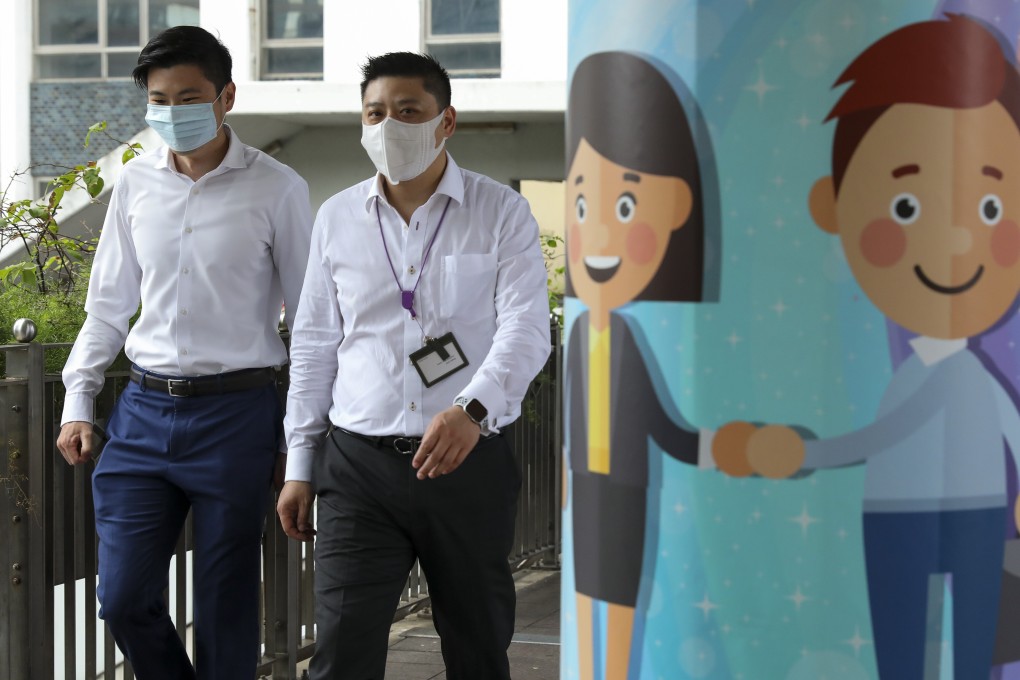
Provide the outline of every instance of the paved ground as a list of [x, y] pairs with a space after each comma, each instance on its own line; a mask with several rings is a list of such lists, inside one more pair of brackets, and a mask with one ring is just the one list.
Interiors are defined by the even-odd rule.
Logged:
[[[559, 657], [560, 575], [558, 571], [544, 570], [530, 570], [522, 573], [517, 580], [517, 612], [514, 638], [509, 650], [512, 680], [556, 680], [559, 676]], [[386, 675], [386, 680], [446, 680], [438, 636], [428, 616], [412, 615], [394, 624], [391, 633]]]

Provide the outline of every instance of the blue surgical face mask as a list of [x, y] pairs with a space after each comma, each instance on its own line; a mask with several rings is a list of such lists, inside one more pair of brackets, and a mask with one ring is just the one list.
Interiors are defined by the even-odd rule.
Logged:
[[183, 153], [195, 150], [215, 138], [222, 123], [217, 125], [213, 106], [222, 94], [222, 89], [214, 101], [210, 103], [179, 105], [166, 105], [148, 104], [145, 119], [148, 125], [155, 130], [167, 145], [174, 151]]

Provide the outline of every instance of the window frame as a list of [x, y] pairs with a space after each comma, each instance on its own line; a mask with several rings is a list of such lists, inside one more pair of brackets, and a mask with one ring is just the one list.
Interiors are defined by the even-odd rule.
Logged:
[[[259, 5], [258, 36], [258, 47], [254, 52], [256, 61], [255, 68], [259, 81], [304, 80], [324, 80], [324, 69], [320, 72], [296, 72], [268, 73], [266, 69], [269, 63], [268, 57], [271, 50], [276, 49], [299, 48], [311, 48], [316, 47], [324, 51], [324, 36], [316, 38], [269, 38], [269, 30], [270, 0], [260, 0]], [[323, 1], [323, 12], [324, 16], [326, 2]]]
[[494, 68], [463, 68], [459, 69], [446, 67], [447, 72], [451, 78], [470, 77], [497, 78], [501, 76], [502, 70], [502, 4], [504, 0], [498, 0], [500, 12], [500, 30], [494, 33], [468, 33], [436, 35], [432, 33], [432, 7], [434, 0], [424, 0], [421, 4], [422, 12], [422, 50], [426, 53], [431, 53], [431, 46], [436, 45], [442, 46], [468, 44], [496, 44], [500, 46], [500, 65]]
[[[139, 44], [126, 46], [108, 46], [108, 0], [96, 0], [97, 10], [97, 42], [93, 44], [74, 44], [44, 45], [40, 44], [40, 2], [33, 1], [33, 82], [55, 83], [62, 82], [90, 82], [131, 80], [131, 76], [109, 76], [109, 54], [133, 54], [136, 58], [139, 52], [149, 40], [149, 8], [150, 0], [135, 0], [139, 6]], [[51, 77], [41, 77], [38, 56], [89, 56], [100, 55], [100, 75], [84, 77], [65, 76]]]

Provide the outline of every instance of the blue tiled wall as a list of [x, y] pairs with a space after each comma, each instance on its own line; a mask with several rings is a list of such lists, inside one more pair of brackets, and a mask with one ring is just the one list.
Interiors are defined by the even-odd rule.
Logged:
[[31, 156], [34, 175], [42, 179], [62, 172], [51, 165], [72, 166], [96, 159], [113, 149], [117, 144], [103, 135], [93, 135], [88, 149], [83, 148], [85, 134], [92, 124], [105, 120], [112, 136], [125, 141], [145, 127], [145, 94], [131, 81], [111, 81], [107, 82], [81, 82], [33, 83], [31, 87]]

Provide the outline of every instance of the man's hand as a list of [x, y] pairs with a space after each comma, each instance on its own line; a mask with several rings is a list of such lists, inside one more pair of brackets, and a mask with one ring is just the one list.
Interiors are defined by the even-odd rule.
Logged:
[[285, 483], [279, 495], [277, 506], [277, 510], [283, 529], [288, 537], [301, 541], [311, 541], [316, 533], [309, 521], [310, 512], [314, 494], [313, 494], [310, 483], [291, 480]]
[[418, 479], [434, 478], [455, 471], [479, 441], [481, 433], [479, 425], [472, 421], [461, 407], [453, 406], [437, 414], [429, 424], [412, 461], [412, 466], [418, 470], [417, 475]]
[[90, 422], [78, 421], [69, 421], [62, 426], [56, 445], [64, 458], [70, 465], [79, 465], [92, 460], [93, 436], [93, 426]]

